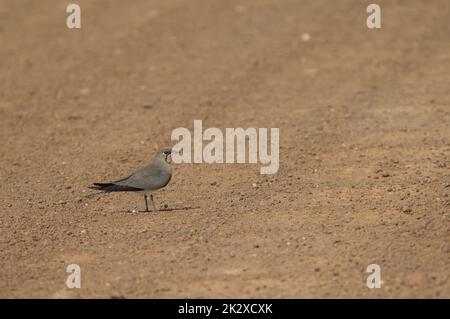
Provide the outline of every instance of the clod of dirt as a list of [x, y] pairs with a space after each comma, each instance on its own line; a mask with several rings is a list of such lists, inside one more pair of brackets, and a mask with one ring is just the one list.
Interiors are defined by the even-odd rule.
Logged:
[[405, 213], [411, 213], [412, 211], [412, 210], [409, 206], [406, 206], [402, 207], [402, 212]]

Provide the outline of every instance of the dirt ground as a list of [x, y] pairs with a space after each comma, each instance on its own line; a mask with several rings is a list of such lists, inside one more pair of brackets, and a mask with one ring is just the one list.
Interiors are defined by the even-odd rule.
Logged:
[[[0, 169], [0, 298], [169, 297], [383, 297], [450, 297], [450, 2], [446, 0], [416, 0], [376, 1], [382, 8], [382, 30], [369, 30], [366, 25], [368, 1], [346, 0], [289, 0], [221, 1], [217, 0], [53, 1], [0, 1], [0, 118], [1, 146]], [[259, 164], [173, 164], [174, 177], [168, 187], [155, 195], [156, 204], [167, 209], [154, 213], [135, 213], [144, 208], [142, 196], [121, 193], [87, 198], [89, 183], [117, 179], [151, 161], [156, 148], [173, 145], [169, 135], [175, 127], [193, 128], [194, 119], [203, 120], [204, 127], [275, 127], [280, 129], [280, 169], [275, 175], [260, 175]], [[73, 1], [81, 6], [82, 29], [70, 31], [66, 26], [66, 6]], [[81, 289], [66, 289], [66, 266], [75, 263], [81, 266]], [[379, 289], [366, 288], [367, 265], [380, 264], [382, 285]]]

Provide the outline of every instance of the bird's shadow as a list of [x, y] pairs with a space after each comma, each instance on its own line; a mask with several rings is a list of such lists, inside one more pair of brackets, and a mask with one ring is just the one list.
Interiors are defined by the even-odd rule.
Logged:
[[182, 207], [176, 208], [178, 207], [172, 208], [165, 208], [159, 209], [156, 211], [147, 211], [141, 210], [137, 212], [139, 213], [156, 213], [163, 212], [180, 211], [184, 211], [188, 210], [199, 209], [200, 207], [201, 206], [198, 206], [194, 207]]

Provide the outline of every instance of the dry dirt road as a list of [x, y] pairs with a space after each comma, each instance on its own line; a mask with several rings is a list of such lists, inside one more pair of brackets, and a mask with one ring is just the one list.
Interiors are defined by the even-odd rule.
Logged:
[[[0, 1], [0, 100], [1, 146], [0, 169], [0, 297], [370, 297], [450, 297], [450, 2], [446, 0], [418, 0], [376, 1], [382, 8], [382, 30], [369, 30], [366, 26], [366, 1], [348, 0], [272, 0], [238, 1], [198, 0], [75, 1], [81, 6], [82, 29], [70, 31], [66, 26], [66, 1], [7, 1]], [[85, 198], [90, 182], [114, 180], [149, 162], [156, 148], [174, 144], [169, 138], [174, 127], [192, 128], [194, 119], [202, 119], [205, 127], [276, 127], [280, 129], [280, 171], [275, 175], [260, 175], [258, 165], [194, 164], [174, 165], [174, 178], [167, 188], [156, 195], [157, 204], [168, 209], [155, 213], [132, 213], [144, 207], [142, 198], [129, 193]], [[367, 289], [365, 269], [372, 262], [381, 266], [382, 288]], [[67, 265], [80, 264], [82, 289], [66, 289]]]

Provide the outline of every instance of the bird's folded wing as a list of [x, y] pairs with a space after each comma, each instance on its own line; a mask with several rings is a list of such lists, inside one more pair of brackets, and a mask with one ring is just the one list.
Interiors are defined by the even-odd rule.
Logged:
[[133, 173], [133, 174], [126, 178], [118, 181], [113, 184], [131, 187], [148, 190], [157, 189], [161, 188], [167, 185], [171, 177], [171, 173], [161, 168], [156, 165], [151, 164]]

